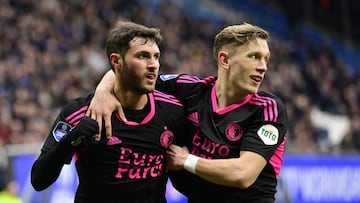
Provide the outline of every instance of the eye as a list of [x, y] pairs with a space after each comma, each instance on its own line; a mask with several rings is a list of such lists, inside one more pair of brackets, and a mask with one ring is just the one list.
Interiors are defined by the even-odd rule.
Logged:
[[138, 56], [139, 59], [145, 59], [149, 58], [149, 54], [145, 53], [139, 53]]
[[256, 60], [264, 60], [266, 64], [269, 62], [270, 57], [266, 56], [264, 56], [258, 53], [254, 53], [254, 54], [249, 55], [250, 58]]
[[264, 59], [267, 65], [269, 63], [270, 59], [270, 57], [265, 57]]
[[160, 54], [155, 54], [154, 57], [156, 60], [159, 60], [160, 56]]
[[259, 59], [259, 55], [257, 54], [251, 54], [250, 57], [252, 59]]

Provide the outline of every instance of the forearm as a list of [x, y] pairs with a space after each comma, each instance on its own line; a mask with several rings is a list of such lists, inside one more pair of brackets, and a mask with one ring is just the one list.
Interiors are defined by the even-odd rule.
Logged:
[[219, 159], [209, 160], [201, 158], [198, 161], [196, 165], [196, 175], [210, 182], [221, 185], [241, 188], [243, 189], [249, 187], [253, 183], [250, 176], [246, 174], [247, 169], [246, 168], [246, 164], [243, 165], [239, 163], [239, 158], [225, 159]]
[[42, 153], [39, 157], [34, 163], [31, 170], [31, 183], [36, 191], [40, 191], [45, 189], [55, 182], [58, 177], [59, 176], [63, 166], [69, 159], [73, 154], [71, 145], [69, 141], [65, 140], [61, 140], [56, 146], [46, 153]]
[[[123, 121], [126, 122], [126, 118], [123, 111], [120, 103], [114, 95], [115, 77], [114, 71], [110, 70], [103, 77], [96, 88], [94, 96], [88, 108], [86, 115], [97, 121], [99, 126], [99, 132], [102, 133], [103, 121], [105, 124], [105, 133], [108, 138], [112, 136], [111, 116], [114, 111], [117, 111], [118, 114]], [[95, 140], [99, 141], [101, 137], [100, 134], [97, 134]]]
[[243, 189], [248, 187], [253, 184], [265, 166], [267, 161], [260, 155], [256, 153], [248, 151], [242, 151], [238, 158], [214, 159], [206, 159], [190, 154], [187, 148], [174, 145], [170, 145], [167, 151], [167, 165], [170, 170], [175, 170], [184, 169], [212, 183], [221, 185], [241, 188]]
[[[184, 154], [177, 147], [177, 153], [172, 156], [177, 158], [177, 164], [181, 164], [185, 169], [210, 182], [217, 184], [226, 186], [237, 187], [243, 189], [250, 187], [254, 183], [265, 166], [267, 162], [265, 158], [258, 154], [253, 152], [247, 151], [242, 151], [239, 157], [240, 158], [217, 159], [208, 159], [200, 158], [196, 156], [192, 155], [186, 155], [184, 159]], [[186, 160], [181, 162], [181, 159]]]
[[106, 91], [111, 92], [113, 91], [115, 84], [115, 75], [113, 71], [111, 70], [107, 71], [101, 80], [96, 88], [96, 90], [95, 95], [98, 92]]

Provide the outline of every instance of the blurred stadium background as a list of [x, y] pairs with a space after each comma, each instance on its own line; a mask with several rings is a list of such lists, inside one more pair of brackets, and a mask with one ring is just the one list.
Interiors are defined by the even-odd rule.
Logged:
[[[160, 28], [165, 40], [162, 44], [161, 72], [170, 73], [183, 72], [200, 76], [215, 75], [217, 70], [211, 55], [214, 35], [226, 25], [247, 22], [254, 23], [270, 31], [271, 37], [270, 47], [272, 55], [266, 79], [262, 87], [281, 96], [287, 105], [290, 123], [284, 166], [281, 172], [276, 202], [315, 202], [360, 202], [360, 56], [360, 4], [355, 0], [306, 0], [300, 1], [280, 0], [102, 0], [0, 0], [0, 190], [4, 188], [7, 180], [16, 180], [19, 184], [19, 195], [25, 203], [71, 203], [77, 181], [73, 165], [65, 167], [59, 180], [46, 191], [39, 193], [34, 191], [29, 182], [29, 170], [52, 123], [59, 110], [68, 100], [93, 90], [102, 76], [109, 69], [103, 47], [105, 39], [111, 25], [118, 19], [126, 19]], [[185, 202], [184, 198], [172, 188], [169, 182], [168, 198], [169, 202]]]

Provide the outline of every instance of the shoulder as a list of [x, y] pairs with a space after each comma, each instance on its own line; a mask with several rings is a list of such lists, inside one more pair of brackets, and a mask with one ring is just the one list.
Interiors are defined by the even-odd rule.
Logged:
[[277, 121], [282, 120], [286, 121], [287, 119], [287, 112], [285, 104], [282, 99], [278, 96], [272, 93], [264, 91], [259, 91], [259, 92], [253, 95], [249, 101], [250, 104], [257, 106], [261, 109], [262, 113], [261, 113], [264, 117], [265, 120], [272, 121]]
[[251, 100], [253, 102], [262, 106], [275, 105], [276, 105], [280, 107], [284, 107], [285, 105], [282, 99], [278, 96], [270, 92], [264, 91], [260, 91], [257, 93], [252, 95]]
[[62, 108], [61, 113], [64, 117], [68, 118], [70, 116], [81, 115], [85, 116], [85, 114], [88, 108], [90, 102], [93, 96], [93, 92], [88, 94], [71, 100]]
[[174, 96], [170, 94], [165, 93], [157, 90], [156, 90], [153, 92], [154, 100], [160, 103], [166, 103], [170, 105], [174, 105], [182, 107], [183, 106], [181, 102]]
[[180, 100], [185, 106], [196, 98], [205, 93], [215, 84], [216, 78], [212, 76], [205, 78], [200, 78], [196, 76], [192, 76], [184, 74], [179, 75], [162, 76], [158, 79], [157, 88], [158, 90], [173, 94], [176, 98]]
[[207, 77], [203, 78], [198, 78], [200, 77], [187, 75], [183, 74], [185, 75], [180, 75], [178, 78], [177, 83], [182, 83], [195, 84], [199, 84], [207, 86], [212, 86], [216, 81], [216, 77], [212, 76]]
[[88, 94], [88, 95], [80, 97], [74, 99], [69, 101], [61, 110], [53, 124], [47, 140], [42, 150], [44, 151], [48, 151], [51, 146], [60, 141], [63, 136], [70, 132], [72, 128], [78, 124], [79, 120], [85, 116], [88, 108], [88, 105], [93, 95], [94, 94]]
[[213, 76], [212, 76], [201, 78], [197, 76], [195, 76], [184, 74], [163, 74], [159, 76], [160, 81], [164, 82], [167, 81], [172, 81], [177, 83], [178, 84], [198, 84], [209, 85], [214, 84], [217, 78]]

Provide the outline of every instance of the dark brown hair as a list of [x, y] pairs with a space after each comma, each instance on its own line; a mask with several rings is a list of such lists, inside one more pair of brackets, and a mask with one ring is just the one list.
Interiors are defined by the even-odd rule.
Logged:
[[123, 58], [130, 45], [130, 41], [136, 37], [140, 37], [152, 40], [159, 45], [162, 40], [162, 37], [159, 29], [155, 28], [150, 28], [133, 22], [125, 21], [118, 21], [108, 35], [105, 46], [106, 46], [106, 50], [108, 59], [112, 53], [119, 53]]

